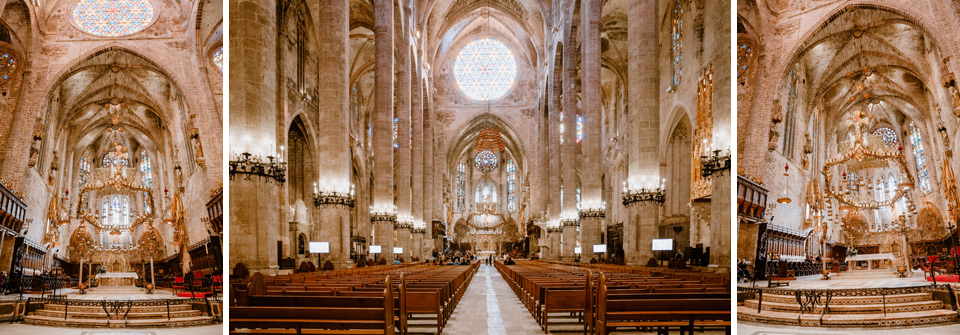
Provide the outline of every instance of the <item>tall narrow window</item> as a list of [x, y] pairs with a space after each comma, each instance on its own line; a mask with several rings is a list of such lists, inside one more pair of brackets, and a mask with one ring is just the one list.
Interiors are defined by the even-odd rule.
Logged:
[[127, 197], [124, 197], [123, 202], [123, 214], [122, 221], [123, 219], [123, 224], [128, 226], [130, 224], [129, 220], [130, 216], [130, 211], [129, 202]]
[[559, 136], [559, 141], [562, 145], [564, 142], [564, 136], [563, 136], [565, 128], [564, 125], [564, 116], [563, 112], [559, 112], [559, 131], [558, 129]]
[[351, 91], [350, 100], [351, 98], [351, 106], [350, 106], [352, 114], [351, 131], [355, 136], [359, 137], [358, 131], [359, 125], [359, 96], [358, 83], [355, 82], [352, 86]]
[[509, 159], [506, 164], [507, 180], [507, 209], [511, 212], [516, 211], [516, 168], [514, 163], [512, 159]]
[[783, 141], [783, 154], [788, 158], [793, 158], [795, 129], [796, 125], [798, 99], [799, 69], [799, 63], [795, 63], [791, 68], [788, 77], [787, 97]]
[[87, 151], [83, 153], [80, 161], [79, 172], [79, 186], [82, 188], [86, 183], [89, 179], [91, 158], [91, 154]]
[[[0, 52], [0, 84], [2, 84], [11, 78], [13, 74], [17, 68], [17, 62], [13, 54], [8, 52]], [[4, 29], [1, 26], [0, 29]]]
[[112, 199], [112, 207], [111, 209], [112, 221], [114, 225], [119, 225], [120, 223], [121, 210], [120, 197], [116, 194]]
[[460, 161], [457, 167], [456, 191], [457, 193], [457, 210], [461, 212], [465, 210], [465, 177], [466, 165], [464, 161]]
[[223, 71], [223, 51], [222, 46], [217, 48], [217, 49], [214, 53], [212, 59], [214, 63], [221, 72]]
[[682, 56], [683, 42], [682, 38], [683, 12], [680, 0], [676, 0], [673, 10], [672, 30], [671, 32], [672, 40], [672, 46], [671, 50], [673, 75], [672, 85], [677, 86], [679, 85], [681, 77]]
[[142, 175], [142, 183], [144, 187], [148, 188], [152, 188], [152, 168], [150, 159], [145, 150], [141, 150], [141, 162], [140, 167]]
[[749, 64], [753, 56], [753, 51], [751, 46], [741, 42], [738, 44], [737, 55], [737, 77], [739, 78], [742, 74], [746, 72], [748, 64]]
[[108, 198], [103, 198], [102, 201], [101, 225], [106, 225], [107, 223], [107, 219], [109, 215], [109, 211]]
[[921, 136], [918, 128], [912, 121], [909, 125], [910, 133], [910, 139], [913, 149], [914, 160], [917, 172], [917, 177], [919, 186], [922, 192], [927, 193], [931, 191], [928, 172], [925, 159], [925, 155]]
[[398, 137], [399, 120], [398, 118], [394, 118], [393, 123], [393, 136], [392, 134], [393, 140], [393, 145], [394, 149], [399, 148]]
[[296, 27], [296, 60], [297, 82], [298, 91], [301, 93], [305, 93], [304, 87], [305, 69], [304, 61], [305, 55], [305, 23], [302, 15], [298, 17]]

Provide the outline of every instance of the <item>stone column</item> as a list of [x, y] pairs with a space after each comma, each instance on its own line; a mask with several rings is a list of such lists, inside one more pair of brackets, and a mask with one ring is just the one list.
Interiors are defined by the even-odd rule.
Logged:
[[374, 0], [375, 20], [375, 45], [376, 50], [375, 59], [376, 64], [375, 73], [375, 104], [373, 128], [373, 141], [374, 159], [373, 174], [374, 182], [372, 211], [383, 215], [371, 215], [371, 221], [374, 227], [374, 241], [369, 245], [381, 245], [383, 254], [379, 255], [389, 260], [393, 259], [392, 249], [393, 245], [393, 226], [396, 221], [396, 210], [393, 197], [393, 157], [394, 153], [392, 139], [393, 128], [394, 78], [394, 13], [393, 0]]
[[[420, 77], [420, 67], [416, 66], [419, 62], [413, 61], [414, 67], [412, 71], [411, 109], [412, 135], [412, 148], [411, 152], [412, 170], [411, 182], [412, 184], [412, 214], [415, 227], [419, 230], [424, 222], [424, 174], [423, 170], [424, 166], [423, 129], [423, 110], [422, 83]], [[412, 255], [416, 257], [422, 257], [421, 252], [422, 237], [420, 240], [414, 239], [414, 248]]]
[[564, 261], [573, 261], [577, 256], [575, 253], [575, 249], [577, 242], [577, 235], [578, 221], [569, 221], [563, 223], [562, 228], [561, 237], [563, 241], [563, 245], [561, 249], [562, 257], [560, 258]]
[[[320, 116], [322, 129], [317, 129], [320, 153], [318, 186], [321, 191], [349, 193], [351, 189], [351, 163], [349, 139], [349, 54], [349, 0], [332, 0], [319, 3], [318, 37], [319, 49], [324, 51], [319, 54], [319, 86]], [[318, 233], [319, 241], [330, 241], [330, 250], [329, 259], [340, 269], [350, 262], [349, 237], [349, 210], [345, 206], [328, 204], [319, 206], [318, 224], [313, 224]], [[346, 242], [343, 237], [346, 230]]]
[[[423, 253], [424, 257], [430, 256], [435, 244], [432, 238], [433, 234], [433, 220], [437, 218], [435, 215], [436, 201], [434, 195], [436, 194], [435, 187], [443, 184], [433, 180], [440, 177], [435, 174], [434, 140], [433, 119], [430, 107], [429, 98], [429, 92], [424, 92], [425, 98], [423, 102], [423, 145], [423, 218], [424, 226]], [[429, 86], [422, 88], [426, 91]]]
[[405, 262], [410, 260], [412, 252], [412, 239], [411, 228], [409, 224], [405, 223], [401, 223], [397, 225], [396, 243], [394, 247], [403, 247], [402, 253], [397, 257], [403, 257]]
[[[230, 101], [231, 119], [230, 126], [230, 142], [233, 153], [247, 153], [264, 156], [271, 155], [276, 151], [278, 120], [278, 82], [277, 71], [278, 63], [277, 4], [246, 0], [238, 0], [230, 6], [231, 40], [231, 70]], [[280, 208], [279, 186], [274, 180], [254, 177], [247, 180], [244, 175], [238, 175], [230, 184], [230, 263], [231, 268], [241, 262], [252, 272], [261, 272], [266, 275], [275, 274], [278, 268], [278, 243], [283, 222], [276, 222]], [[246, 66], [249, 64], [258, 64], [261, 66]]]
[[601, 1], [583, 1], [581, 11], [584, 33], [583, 37], [581, 70], [582, 76], [582, 110], [584, 133], [581, 150], [583, 157], [581, 194], [582, 210], [580, 214], [580, 240], [584, 259], [588, 261], [592, 256], [592, 245], [600, 243], [600, 232], [605, 214], [602, 196], [601, 176], [603, 172], [602, 167], [602, 111], [600, 74], [601, 62], [600, 33], [600, 19], [602, 8]]
[[[548, 165], [548, 171], [553, 171], [547, 175], [548, 192], [547, 215], [545, 219], [548, 229], [556, 228], [559, 223], [560, 215], [560, 188], [561, 182], [560, 173], [555, 173], [561, 169], [560, 163], [559, 114], [561, 110], [560, 95], [562, 87], [562, 69], [555, 69], [548, 79], [551, 83], [548, 89], [548, 116], [546, 125], [549, 136], [547, 145]], [[560, 252], [556, 234], [550, 233], [550, 246], [546, 259], [559, 259]], [[558, 56], [562, 60], [563, 56], [558, 52], [554, 52], [555, 60]]]
[[[31, 92], [30, 88], [36, 85], [33, 83], [32, 62], [28, 61], [20, 63], [23, 67], [22, 77], [17, 90], [18, 95], [13, 118], [13, 126], [8, 130], [6, 138], [0, 138], [0, 144], [4, 144], [2, 141], [6, 141], [0, 152], [4, 152], [2, 164], [0, 164], [0, 178], [5, 179], [8, 186], [16, 188], [20, 191], [24, 191], [24, 181], [31, 152], [30, 147], [34, 142], [32, 138], [32, 131], [36, 126], [37, 118], [29, 105]], [[52, 141], [48, 137], [45, 141]], [[0, 13], [2, 13], [2, 7], [0, 7]]]
[[[403, 224], [412, 224], [414, 219], [412, 215], [411, 188], [411, 100], [411, 67], [410, 36], [406, 20], [408, 11], [402, 9], [401, 20], [397, 25], [400, 29], [397, 33], [396, 45], [398, 49], [396, 53], [397, 57], [396, 78], [396, 116], [399, 120], [398, 129], [395, 169], [398, 180], [396, 180], [398, 223]], [[404, 247], [404, 255], [408, 258], [411, 241], [407, 239], [402, 239], [398, 237], [397, 246]], [[401, 4], [401, 8], [407, 7]]]
[[[659, 170], [659, 76], [657, 56], [658, 44], [656, 0], [631, 0], [628, 12], [628, 37], [629, 81], [628, 142], [628, 189], [633, 191], [643, 188], [657, 187], [660, 179]], [[652, 255], [652, 240], [655, 236], [659, 219], [659, 204], [654, 202], [628, 204], [628, 218], [624, 224], [624, 245], [626, 262], [630, 264], [644, 264]]]
[[568, 40], [563, 49], [563, 66], [562, 71], [563, 79], [561, 91], [563, 92], [562, 102], [563, 120], [563, 128], [561, 149], [560, 176], [562, 180], [562, 200], [560, 218], [563, 229], [561, 236], [563, 244], [560, 257], [566, 261], [571, 261], [577, 256], [573, 253], [577, 240], [576, 227], [579, 223], [577, 208], [577, 146], [576, 121], [579, 112], [576, 101], [577, 92], [576, 85], [577, 69], [579, 65], [576, 61], [578, 47], [573, 36], [568, 36]]

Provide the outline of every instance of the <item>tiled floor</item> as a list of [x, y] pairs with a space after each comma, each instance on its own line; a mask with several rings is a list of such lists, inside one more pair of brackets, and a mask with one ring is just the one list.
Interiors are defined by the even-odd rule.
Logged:
[[482, 265], [468, 287], [447, 325], [444, 329], [443, 334], [457, 335], [502, 334], [544, 334], [536, 322], [517, 297], [500, 275], [492, 266]]

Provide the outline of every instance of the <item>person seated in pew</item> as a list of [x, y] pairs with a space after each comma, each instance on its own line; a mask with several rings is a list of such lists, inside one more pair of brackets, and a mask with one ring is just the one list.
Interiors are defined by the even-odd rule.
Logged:
[[394, 262], [392, 263], [395, 264], [401, 264], [400, 260], [398, 259], [400, 258], [395, 258]]
[[515, 261], [510, 257], [509, 256], [505, 256], [504, 265], [516, 265]]

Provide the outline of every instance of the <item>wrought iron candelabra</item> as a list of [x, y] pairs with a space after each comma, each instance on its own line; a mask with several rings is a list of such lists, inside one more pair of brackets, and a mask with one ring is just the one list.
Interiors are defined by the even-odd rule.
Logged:
[[314, 205], [317, 207], [324, 205], [340, 205], [352, 208], [355, 206], [355, 201], [353, 194], [333, 191], [318, 191], [314, 193]]
[[628, 206], [633, 203], [650, 204], [648, 205], [657, 204], [663, 204], [665, 200], [665, 192], [663, 186], [655, 188], [641, 188], [638, 190], [629, 190], [623, 193], [623, 205]]
[[703, 177], [708, 177], [716, 173], [722, 173], [727, 170], [730, 170], [731, 166], [731, 156], [729, 152], [721, 156], [720, 149], [712, 150], [712, 155], [700, 155], [701, 172]]
[[287, 163], [280, 161], [275, 156], [266, 156], [266, 162], [259, 156], [255, 156], [247, 152], [235, 155], [229, 162], [229, 173], [231, 180], [238, 174], [243, 174], [247, 175], [246, 179], [249, 180], [251, 175], [259, 176], [268, 180], [273, 178], [277, 183], [281, 185], [285, 182], [286, 172], [286, 167]]

